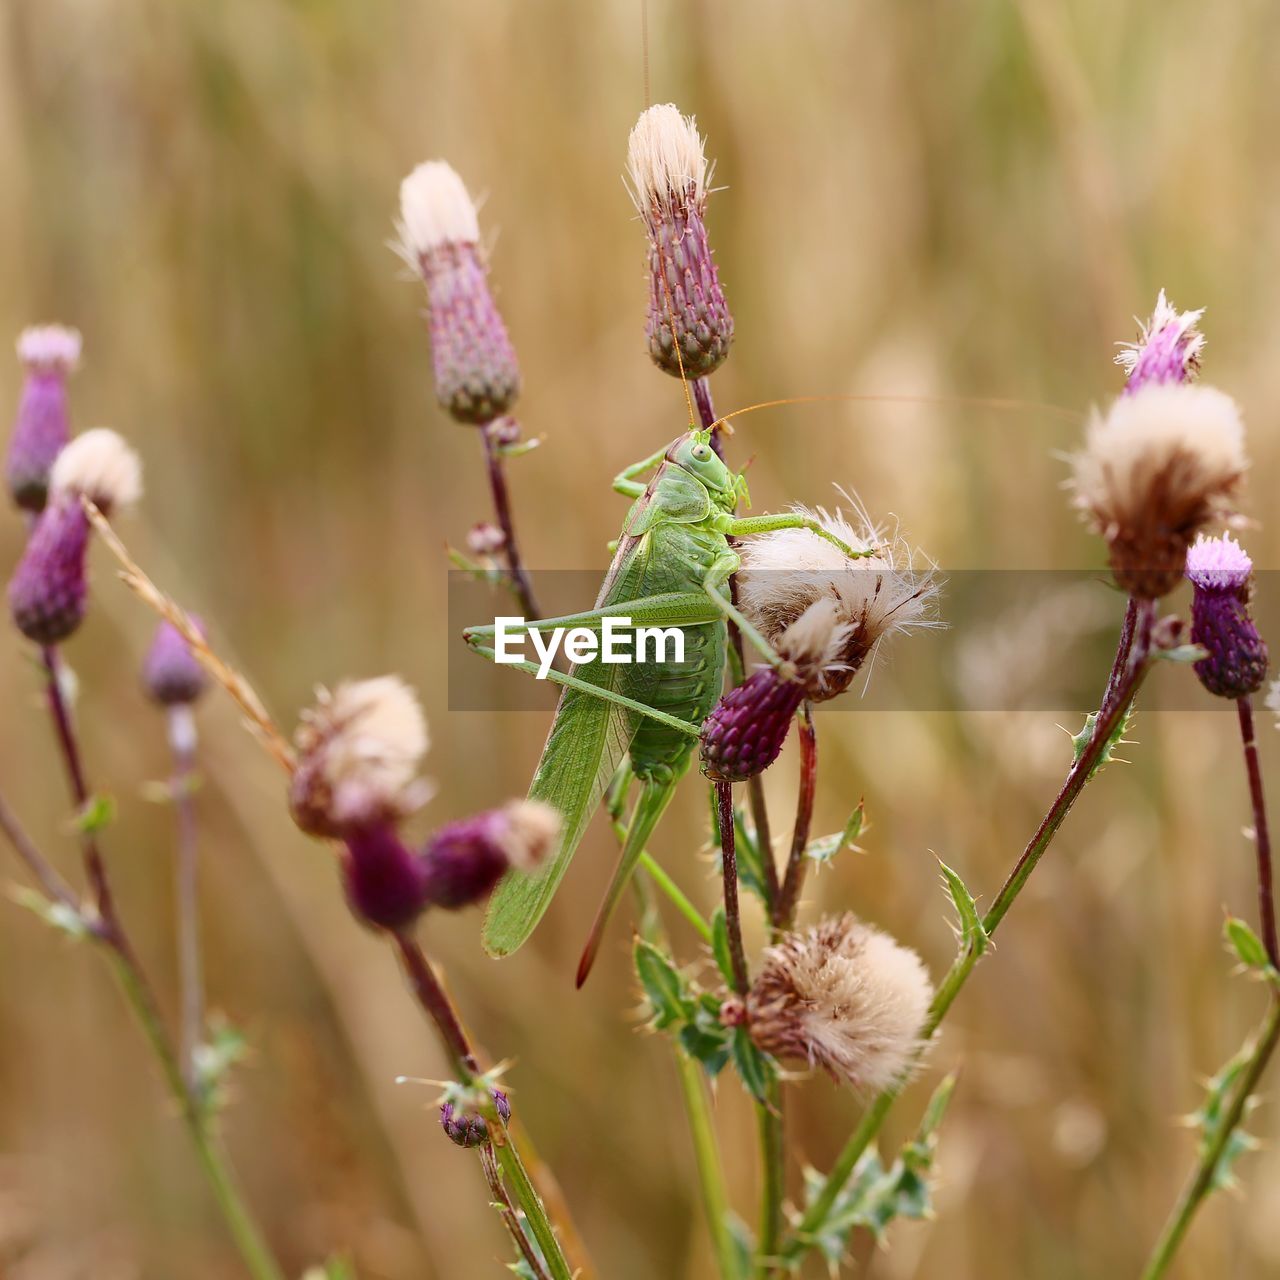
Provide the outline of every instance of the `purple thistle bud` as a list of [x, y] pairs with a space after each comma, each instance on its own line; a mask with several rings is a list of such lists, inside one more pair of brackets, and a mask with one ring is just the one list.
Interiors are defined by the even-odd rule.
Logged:
[[78, 629], [86, 614], [88, 593], [86, 557], [90, 526], [78, 498], [69, 495], [50, 504], [40, 514], [8, 587], [8, 601], [12, 619], [22, 634], [39, 645], [50, 646], [67, 639]]
[[[195, 657], [183, 635], [169, 621], [161, 621], [156, 630], [153, 641], [144, 661], [142, 675], [144, 689], [153, 700], [164, 706], [188, 705], [196, 702], [208, 687], [208, 676]], [[193, 616], [192, 621], [201, 635], [205, 635], [203, 623]]]
[[78, 331], [55, 325], [24, 329], [17, 343], [18, 354], [27, 371], [7, 456], [6, 477], [11, 496], [18, 507], [35, 512], [42, 510], [46, 502], [50, 471], [54, 461], [71, 436], [67, 400], [67, 380], [79, 360], [81, 341]]
[[427, 288], [428, 324], [437, 397], [441, 405], [460, 423], [485, 424], [505, 413], [515, 401], [521, 385], [515, 352], [488, 285], [475, 207], [458, 174], [443, 160], [421, 164], [404, 180], [400, 191], [399, 252], [420, 274]]
[[793, 718], [805, 695], [804, 686], [767, 666], [756, 671], [743, 683], [724, 696], [703, 723], [701, 741], [701, 768], [706, 777], [718, 782], [741, 782], [761, 773], [776, 760], [788, 735]]
[[1205, 689], [1214, 695], [1233, 699], [1245, 697], [1259, 690], [1266, 681], [1268, 650], [1248, 610], [1253, 562], [1243, 548], [1228, 534], [1221, 538], [1199, 537], [1186, 554], [1186, 575], [1193, 585], [1191, 640], [1206, 649], [1208, 656], [1194, 664], [1194, 670]]
[[651, 358], [658, 367], [673, 376], [700, 377], [712, 373], [726, 358], [735, 330], [710, 249], [705, 224], [707, 164], [694, 118], [684, 118], [673, 104], [651, 106], [640, 117], [629, 138], [628, 166], [635, 202], [646, 225], [649, 241], [649, 303], [646, 330]]
[[488, 1141], [488, 1129], [485, 1120], [477, 1115], [471, 1115], [459, 1110], [450, 1102], [443, 1102], [440, 1108], [441, 1126], [450, 1140], [460, 1147], [469, 1148], [480, 1146]]
[[512, 1114], [509, 1099], [503, 1090], [493, 1089], [492, 1095], [496, 1111], [504, 1124], [509, 1123]]
[[399, 930], [411, 924], [429, 904], [429, 888], [425, 862], [422, 856], [404, 845], [390, 822], [377, 822], [366, 826], [349, 828], [344, 835], [345, 848], [342, 858], [343, 883], [348, 904], [359, 919], [376, 928]]
[[430, 904], [452, 911], [484, 901], [508, 869], [532, 870], [544, 857], [560, 832], [560, 817], [554, 809], [538, 802], [522, 801], [446, 825], [431, 838], [423, 854]]
[[1128, 378], [1123, 394], [1131, 394], [1149, 385], [1192, 381], [1199, 372], [1200, 356], [1205, 340], [1197, 325], [1204, 310], [1178, 312], [1168, 301], [1162, 289], [1150, 320], [1140, 327], [1141, 335], [1137, 343], [1121, 344], [1123, 349], [1116, 357], [1116, 362], [1126, 370]]

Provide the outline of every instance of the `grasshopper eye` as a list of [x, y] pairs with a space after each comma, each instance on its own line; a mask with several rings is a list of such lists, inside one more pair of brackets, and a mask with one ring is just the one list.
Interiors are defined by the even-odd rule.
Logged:
[[707, 461], [712, 456], [712, 451], [709, 446], [703, 443], [699, 443], [691, 450], [691, 455], [694, 460], [701, 462]]

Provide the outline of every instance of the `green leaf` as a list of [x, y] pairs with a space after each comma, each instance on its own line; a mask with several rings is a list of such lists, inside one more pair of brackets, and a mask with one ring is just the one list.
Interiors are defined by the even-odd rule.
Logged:
[[975, 955], [981, 956], [990, 945], [990, 940], [977, 911], [975, 901], [958, 874], [940, 859], [939, 864], [946, 885], [959, 916], [958, 933], [965, 948]]
[[860, 799], [858, 804], [841, 832], [818, 838], [809, 842], [805, 850], [805, 857], [818, 864], [825, 864], [845, 849], [857, 849], [856, 842], [864, 827], [864, 801]]
[[32, 912], [51, 927], [77, 940], [90, 936], [91, 932], [90, 924], [81, 911], [70, 905], [46, 898], [42, 893], [24, 886], [13, 886], [10, 891], [10, 897], [17, 904]]
[[[752, 893], [762, 902], [767, 900], [761, 850], [754, 832], [748, 829], [742, 810], [735, 808], [735, 848], [739, 882], [744, 889]], [[718, 842], [718, 823], [713, 823], [713, 828]], [[714, 786], [711, 791], [713, 807], [715, 803]]]
[[1156, 649], [1151, 656], [1156, 658], [1177, 663], [1190, 664], [1200, 661], [1209, 656], [1206, 648], [1196, 644], [1186, 644], [1167, 649]]
[[116, 816], [116, 806], [112, 797], [104, 795], [96, 795], [88, 799], [74, 818], [74, 826], [80, 832], [87, 835], [96, 834], [111, 825]]
[[1228, 916], [1224, 924], [1224, 937], [1240, 960], [1246, 967], [1266, 973], [1274, 973], [1264, 945], [1248, 924], [1239, 918]]
[[[1254, 1045], [1250, 1043], [1242, 1047], [1207, 1083], [1204, 1103], [1188, 1120], [1200, 1130], [1199, 1151], [1202, 1159], [1219, 1138], [1226, 1123], [1236, 1084], [1253, 1057]], [[1257, 1141], [1240, 1126], [1230, 1136], [1213, 1172], [1211, 1185], [1215, 1190], [1234, 1186], [1234, 1163], [1242, 1155], [1256, 1148]]]
[[735, 980], [726, 915], [723, 907], [718, 907], [712, 919], [712, 951], [718, 967], [726, 982], [732, 987]]
[[663, 1029], [681, 1024], [689, 1020], [693, 1012], [684, 981], [668, 957], [653, 944], [642, 938], [637, 938], [633, 952], [636, 971], [651, 1009], [653, 1025], [656, 1029]]
[[501, 458], [517, 458], [529, 453], [541, 446], [544, 440], [542, 435], [512, 444], [499, 446], [496, 451]]
[[[1130, 728], [1135, 712], [1132, 704], [1113, 730], [1109, 739], [1101, 751], [1089, 774], [1090, 779], [1096, 776], [1105, 765], [1115, 759], [1115, 749], [1126, 741], [1124, 736]], [[1098, 720], [1098, 713], [1092, 712], [1086, 716], [1085, 723], [1080, 733], [1072, 737], [1073, 747], [1073, 762], [1079, 762], [1092, 743]]]
[[776, 1068], [771, 1058], [758, 1049], [750, 1037], [747, 1026], [734, 1027], [730, 1040], [730, 1051], [732, 1060], [745, 1086], [756, 1100], [763, 1103], [767, 1101], [770, 1087], [776, 1076]]
[[227, 1083], [232, 1069], [248, 1056], [249, 1042], [243, 1031], [224, 1017], [211, 1019], [206, 1040], [195, 1049], [194, 1065], [201, 1096], [211, 1110], [220, 1110], [227, 1103]]

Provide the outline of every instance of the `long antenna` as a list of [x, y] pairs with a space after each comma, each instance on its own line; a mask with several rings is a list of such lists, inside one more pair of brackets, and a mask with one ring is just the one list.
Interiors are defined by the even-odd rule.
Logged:
[[774, 399], [746, 406], [717, 418], [712, 427], [718, 427], [736, 418], [758, 410], [800, 404], [841, 403], [892, 403], [957, 407], [988, 408], [1004, 411], [1043, 412], [1068, 421], [1077, 422], [1083, 417], [1082, 412], [1051, 403], [1007, 398], [897, 394], [828, 394]]

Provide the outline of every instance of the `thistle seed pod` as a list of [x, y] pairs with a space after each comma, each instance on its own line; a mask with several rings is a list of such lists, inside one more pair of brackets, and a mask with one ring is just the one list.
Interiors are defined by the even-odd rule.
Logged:
[[697, 378], [712, 373], [726, 359], [733, 336], [733, 320], [723, 294], [704, 223], [708, 169], [703, 142], [692, 117], [684, 117], [673, 104], [650, 106], [640, 117], [629, 138], [628, 167], [633, 197], [646, 226], [649, 242], [649, 303], [646, 330], [651, 358], [659, 368], [675, 377]]
[[1230, 518], [1247, 465], [1243, 427], [1236, 404], [1222, 392], [1202, 385], [1153, 382], [1115, 401], [1105, 416], [1094, 415], [1088, 426], [1085, 449], [1074, 460], [1075, 505], [1107, 542], [1111, 566], [1118, 584], [1131, 595], [1154, 600], [1173, 590], [1182, 579], [1187, 553], [1196, 535], [1209, 523]]
[[[209, 677], [193, 654], [185, 638], [170, 622], [161, 620], [143, 664], [142, 679], [144, 690], [154, 701], [163, 706], [189, 706], [197, 702], [209, 686]], [[192, 621], [203, 637], [204, 627], [200, 620], [193, 617]]]
[[1186, 575], [1193, 585], [1191, 641], [1207, 650], [1209, 655], [1193, 665], [1201, 684], [1213, 695], [1235, 699], [1256, 693], [1266, 681], [1268, 650], [1248, 609], [1253, 563], [1242, 547], [1228, 535], [1221, 538], [1199, 537], [1186, 556]]
[[[861, 1090], [878, 1091], [900, 1080], [912, 1062], [932, 994], [930, 979], [918, 955], [881, 931], [858, 922], [851, 913], [825, 921], [803, 933], [792, 933], [764, 953], [764, 966], [745, 1000], [745, 1020], [756, 1046], [781, 1059], [806, 1062]], [[742, 1019], [744, 1012], [736, 1009], [732, 1016]]]
[[18, 357], [27, 369], [6, 461], [6, 479], [12, 499], [21, 508], [38, 513], [45, 506], [52, 464], [71, 436], [67, 397], [67, 380], [78, 364], [81, 350], [81, 337], [77, 330], [54, 325], [24, 329], [17, 342]]
[[87, 555], [90, 527], [81, 500], [87, 497], [107, 515], [137, 500], [141, 492], [141, 467], [137, 456], [115, 432], [100, 428], [86, 432], [61, 451], [51, 471], [48, 503], [38, 518], [7, 590], [11, 615], [18, 629], [35, 643], [47, 646], [62, 642], [77, 630], [85, 615], [88, 600]]
[[1141, 329], [1139, 342], [1123, 345], [1115, 361], [1124, 368], [1128, 376], [1124, 394], [1132, 394], [1147, 386], [1192, 381], [1198, 374], [1205, 340], [1197, 325], [1204, 310], [1178, 312], [1168, 301], [1162, 289], [1151, 317]]
[[444, 160], [420, 164], [400, 185], [399, 253], [421, 276], [427, 289], [428, 321], [437, 398], [446, 411], [460, 423], [485, 424], [507, 412], [519, 394], [520, 380], [517, 360], [504, 323], [491, 294], [481, 248], [476, 208], [458, 174]]
[[423, 856], [427, 895], [432, 905], [453, 911], [484, 901], [509, 868], [531, 872], [543, 859], [560, 833], [560, 816], [553, 807], [537, 802], [520, 801], [445, 826], [430, 839]]

